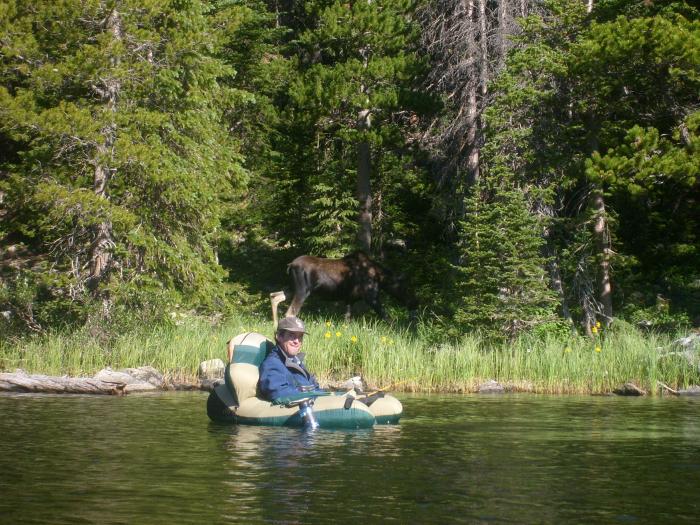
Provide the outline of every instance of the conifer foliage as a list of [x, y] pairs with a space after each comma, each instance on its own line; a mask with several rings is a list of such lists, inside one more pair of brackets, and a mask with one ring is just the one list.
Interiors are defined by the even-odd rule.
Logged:
[[425, 321], [443, 336], [478, 330], [510, 338], [525, 330], [590, 330], [620, 317], [647, 323], [700, 323], [700, 227], [697, 209], [700, 192], [700, 12], [693, 1], [584, 0], [310, 0], [306, 2], [251, 0], [0, 0], [0, 332], [10, 325], [34, 332], [94, 320], [99, 323], [121, 311], [169, 314], [175, 306], [230, 314], [251, 296], [267, 309], [267, 294], [285, 282], [284, 262], [301, 253], [338, 257], [360, 247], [410, 278], [422, 302]]
[[294, 40], [292, 48], [298, 57], [296, 77], [291, 84], [289, 92], [288, 124], [303, 141], [303, 149], [291, 153], [303, 175], [298, 178], [294, 188], [305, 193], [304, 201], [294, 203], [303, 210], [305, 243], [314, 254], [339, 255], [358, 245], [368, 251], [375, 249], [377, 242], [372, 240], [373, 231], [381, 227], [382, 205], [392, 205], [380, 198], [392, 192], [382, 192], [383, 180], [391, 180], [393, 174], [377, 170], [379, 165], [401, 164], [385, 161], [386, 156], [400, 158], [402, 149], [406, 147], [410, 116], [414, 114], [421, 98], [415, 90], [422, 66], [416, 51], [417, 29], [411, 19], [411, 2], [406, 0], [345, 2], [321, 0], [306, 3], [307, 20]]
[[465, 203], [465, 218], [461, 223], [460, 264], [456, 266], [459, 297], [455, 298], [456, 309], [454, 317], [458, 333], [465, 331], [483, 330], [511, 337], [524, 330], [545, 322], [556, 320], [554, 296], [548, 285], [542, 253], [543, 240], [539, 221], [530, 211], [524, 195], [518, 188], [508, 188], [505, 184], [487, 180], [475, 184]]
[[0, 129], [3, 139], [2, 180], [6, 213], [2, 234], [25, 256], [3, 280], [3, 293], [16, 302], [16, 287], [28, 287], [56, 301], [69, 300], [71, 305], [86, 304], [95, 296], [107, 311], [114, 302], [143, 306], [166, 298], [202, 304], [216, 298], [215, 287], [221, 277], [214, 250], [223, 194], [235, 191], [244, 181], [235, 144], [222, 124], [222, 110], [235, 104], [236, 94], [218, 82], [234, 72], [214, 56], [221, 37], [212, 31], [207, 5], [199, 0], [179, 0], [166, 3], [148, 0], [80, 0], [24, 2], [9, 0], [1, 2], [2, 82], [0, 89]]
[[[514, 179], [536, 197], [530, 205], [534, 214], [546, 209], [547, 248], [564, 285], [558, 290], [563, 311], [570, 308], [588, 330], [596, 318], [608, 323], [613, 315], [612, 303], [621, 308], [624, 297], [637, 296], [637, 307], [652, 306], [656, 298], [674, 295], [676, 306], [695, 302], [696, 263], [690, 263], [697, 255], [696, 220], [688, 208], [696, 205], [698, 188], [694, 122], [698, 107], [698, 39], [698, 13], [684, 2], [641, 3], [611, 0], [598, 3], [589, 13], [579, 1], [555, 0], [545, 3], [546, 10], [523, 20], [523, 29], [504, 71], [495, 84], [495, 101], [489, 109], [491, 161], [513, 168]], [[674, 269], [677, 263], [687, 269], [684, 278]], [[634, 293], [643, 280], [646, 293]]]

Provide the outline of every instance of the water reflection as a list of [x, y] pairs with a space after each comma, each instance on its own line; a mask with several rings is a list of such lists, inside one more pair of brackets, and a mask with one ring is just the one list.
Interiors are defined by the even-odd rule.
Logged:
[[341, 502], [364, 490], [362, 480], [356, 478], [357, 466], [382, 459], [400, 456], [401, 426], [356, 430], [335, 430], [319, 429], [313, 432], [294, 428], [235, 426], [230, 428], [226, 444], [227, 457], [227, 470], [224, 484], [228, 490], [226, 518], [237, 516], [253, 520], [274, 521], [281, 520], [286, 523], [295, 523], [303, 518], [306, 523], [316, 516], [319, 520], [328, 515], [328, 508], [340, 508]]
[[700, 507], [696, 496], [700, 480], [700, 399], [641, 399], [516, 396], [402, 396], [406, 416], [400, 425], [355, 431], [319, 430], [313, 433], [288, 428], [216, 425], [209, 422], [204, 412], [205, 394], [178, 394], [121, 398], [54, 396], [0, 396], [0, 523], [134, 523], [165, 524], [197, 522], [216, 523], [469, 523], [695, 523]]

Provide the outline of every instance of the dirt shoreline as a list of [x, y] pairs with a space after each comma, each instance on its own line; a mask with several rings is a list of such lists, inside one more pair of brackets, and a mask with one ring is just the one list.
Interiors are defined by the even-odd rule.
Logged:
[[[21, 393], [111, 395], [118, 396], [137, 393], [176, 391], [212, 391], [215, 386], [224, 380], [220, 378], [202, 378], [181, 375], [175, 376], [164, 375], [149, 366], [132, 369], [124, 369], [116, 371], [105, 369], [90, 377], [51, 376], [39, 374], [29, 374], [21, 370], [0, 374], [0, 393]], [[470, 389], [460, 388], [431, 389], [403, 388], [380, 388], [367, 385], [365, 391], [387, 390], [393, 392], [435, 394], [488, 394], [492, 395], [520, 393], [559, 395], [593, 395], [641, 396], [656, 395], [680, 397], [685, 396], [700, 396], [700, 386], [694, 385], [686, 389], [675, 390], [659, 382], [655, 391], [648, 391], [632, 383], [627, 383], [607, 392], [579, 392], [563, 389], [559, 392], [553, 391], [541, 391], [527, 383], [515, 384], [511, 383], [501, 384], [493, 379]], [[324, 389], [341, 391], [345, 389], [344, 382], [328, 381], [321, 384]]]

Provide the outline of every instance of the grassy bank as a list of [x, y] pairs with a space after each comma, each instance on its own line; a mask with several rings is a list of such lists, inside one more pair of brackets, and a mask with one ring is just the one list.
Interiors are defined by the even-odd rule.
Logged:
[[[393, 390], [432, 392], [471, 392], [490, 378], [514, 390], [542, 393], [605, 393], [628, 381], [651, 392], [658, 391], [658, 381], [676, 389], [700, 383], [700, 373], [680, 355], [667, 355], [674, 337], [642, 333], [629, 327], [598, 333], [594, 339], [572, 336], [524, 337], [515, 342], [493, 347], [476, 335], [468, 335], [449, 344], [432, 344], [425, 333], [394, 329], [383, 323], [362, 320], [350, 323], [309, 318], [307, 324], [309, 331], [305, 344], [308, 367], [317, 374], [321, 383], [341, 381], [354, 375], [361, 375], [372, 387], [394, 385]], [[149, 365], [176, 379], [193, 381], [200, 361], [225, 357], [225, 343], [237, 333], [255, 331], [270, 335], [271, 323], [266, 318], [233, 318], [216, 327], [202, 320], [186, 319], [180, 324], [166, 327], [140, 327], [115, 336], [95, 335], [88, 330], [71, 334], [57, 333], [21, 340], [0, 342], [0, 369], [8, 372], [20, 367], [28, 372], [55, 375], [89, 376], [105, 367], [119, 368]]]

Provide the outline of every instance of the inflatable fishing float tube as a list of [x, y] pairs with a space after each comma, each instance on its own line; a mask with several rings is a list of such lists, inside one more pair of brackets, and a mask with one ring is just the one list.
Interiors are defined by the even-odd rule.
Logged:
[[326, 428], [367, 428], [377, 424], [397, 424], [402, 414], [402, 406], [399, 400], [392, 396], [383, 394], [365, 397], [353, 390], [342, 393], [332, 393], [319, 391], [303, 392], [293, 398], [284, 399], [276, 404], [257, 397], [257, 386], [259, 378], [259, 366], [275, 344], [259, 333], [249, 332], [238, 335], [228, 345], [234, 349], [224, 374], [224, 382], [214, 387], [207, 400], [207, 413], [210, 419], [217, 422], [233, 424]]

